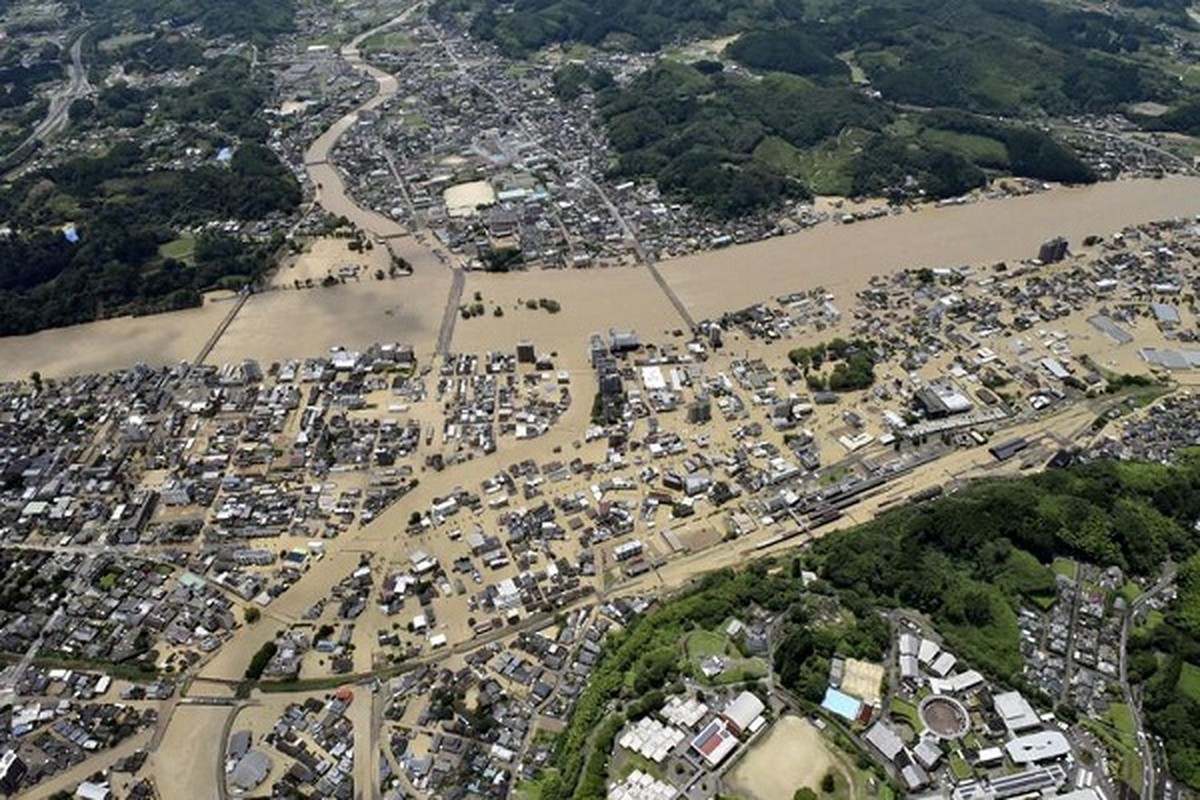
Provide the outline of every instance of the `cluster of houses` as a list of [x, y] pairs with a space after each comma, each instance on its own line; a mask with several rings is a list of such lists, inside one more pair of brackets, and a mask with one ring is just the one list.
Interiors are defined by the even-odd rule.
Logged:
[[[102, 702], [85, 699], [106, 694], [111, 683], [109, 676], [55, 669], [48, 671], [49, 689], [61, 696], [86, 698], [13, 702], [12, 697], [0, 718], [5, 723], [0, 735], [0, 788], [9, 796], [27, 790], [116, 746], [145, 728], [156, 724], [158, 717], [156, 708], [123, 702]], [[140, 750], [136, 758], [120, 760], [118, 771], [136, 772], [146, 754]]]
[[625, 624], [645, 607], [643, 602], [622, 601], [568, 613], [547, 627], [481, 645], [464, 656], [465, 666], [458, 669], [428, 666], [409, 671], [380, 688], [386, 706], [380, 739], [391, 778], [385, 782], [391, 797], [403, 792], [444, 792], [470, 785], [481, 797], [504, 798], [516, 781], [530, 778], [541, 768], [553, 765], [552, 742], [532, 735], [536, 727], [565, 724], [599, 658], [603, 637], [615, 622]]
[[1024, 607], [1019, 615], [1026, 677], [1030, 684], [1054, 698], [1068, 698], [1075, 707], [1092, 716], [1100, 717], [1107, 711], [1112, 698], [1119, 690], [1122, 630], [1128, 603], [1124, 594], [1125, 578], [1120, 569], [1113, 567], [1103, 571], [1093, 565], [1072, 563], [1074, 574], [1056, 574], [1058, 600], [1048, 611]]
[[[476, 354], [462, 354], [448, 359], [441, 368], [435, 396], [446, 408], [441, 432], [443, 445], [454, 448], [448, 459], [462, 456], [464, 450], [488, 454], [495, 451], [498, 436], [511, 436], [518, 440], [533, 439], [545, 434], [555, 422], [570, 406], [569, 378], [566, 373], [554, 373], [549, 356], [535, 354], [531, 341], [517, 343], [516, 352], [493, 351], [485, 354], [483, 371], [479, 374], [480, 356]], [[517, 374], [519, 364], [524, 366], [522, 375]]]
[[[354, 692], [342, 688], [326, 699], [310, 697], [300, 703], [289, 704], [270, 730], [256, 737], [251, 730], [238, 730], [231, 735], [227, 745], [226, 784], [241, 792], [254, 791], [272, 774], [278, 775], [272, 790], [348, 800], [354, 796], [354, 730], [346, 711], [354, 700]], [[274, 758], [282, 758], [286, 767], [276, 767]]]
[[176, 655], [188, 662], [219, 647], [236, 625], [234, 602], [212, 582], [176, 566], [170, 559], [127, 558], [114, 554], [55, 553], [39, 550], [10, 549], [3, 552], [9, 567], [4, 584], [10, 597], [22, 598], [0, 617], [0, 641], [7, 652], [23, 654], [30, 650], [75, 659], [146, 664], [150, 668], [173, 661]]
[[1164, 462], [1173, 461], [1182, 450], [1194, 446], [1200, 439], [1200, 396], [1190, 392], [1170, 396], [1152, 405], [1148, 413], [1140, 414], [1119, 422], [1094, 444], [1090, 454], [1095, 457], [1109, 457]]

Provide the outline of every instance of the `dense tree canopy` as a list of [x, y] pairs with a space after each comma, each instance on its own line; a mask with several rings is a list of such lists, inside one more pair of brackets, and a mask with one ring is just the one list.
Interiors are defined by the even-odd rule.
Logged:
[[277, 35], [293, 30], [296, 7], [295, 0], [206, 0], [200, 3], [183, 0], [81, 0], [80, 6], [94, 18], [133, 22], [142, 26], [153, 26], [165, 21], [176, 26], [199, 24], [206, 35], [217, 37], [224, 36], [261, 43], [266, 43]]
[[[116, 134], [106, 153], [71, 158], [26, 175], [0, 190], [0, 218], [13, 233], [0, 239], [0, 335], [18, 334], [125, 313], [143, 313], [195, 305], [206, 288], [242, 286], [261, 275], [278, 243], [212, 232], [211, 223], [258, 220], [294, 210], [301, 200], [300, 187], [288, 168], [263, 144], [269, 131], [262, 118], [266, 72], [253, 72], [248, 59], [234, 55], [206, 56], [204, 40], [158, 29], [107, 50], [96, 47], [97, 38], [160, 23], [200, 23], [211, 36], [228, 34], [261, 42], [291, 26], [292, 3], [239, 2], [236, 9], [223, 0], [198, 7], [151, 0], [120, 0], [95, 8], [95, 28], [84, 41], [97, 70], [119, 65], [130, 75], [198, 67], [198, 76], [185, 84], [147, 85], [119, 82], [106, 85], [92, 98], [75, 101], [67, 112], [73, 125]], [[142, 146], [137, 141], [156, 141], [118, 131], [171, 124], [173, 140]], [[218, 162], [216, 154], [227, 147], [232, 157]], [[178, 165], [189, 147], [188, 166]]]
[[[549, 44], [572, 41], [650, 51], [674, 41], [743, 33], [728, 51], [732, 57], [751, 67], [810, 76], [848, 76], [848, 70], [834, 54], [850, 53], [886, 98], [909, 103], [1003, 113], [1107, 111], [1132, 101], [1171, 98], [1179, 91], [1176, 83], [1149, 59], [1137, 60], [1144, 47], [1162, 45], [1166, 35], [1156, 26], [1133, 15], [1083, 10], [1041, 0], [881, 0], [852, 0], [834, 5], [788, 0], [735, 0], [731, 2], [605, 0], [581, 4], [572, 0], [515, 0], [511, 13], [498, 13], [490, 2], [481, 5], [471, 27], [476, 35], [493, 40], [511, 54], [524, 54]], [[1189, 24], [1177, 0], [1129, 0], [1173, 13], [1180, 24]], [[470, 0], [448, 0], [444, 5], [452, 8]]]
[[837, 58], [829, 43], [816, 38], [809, 34], [805, 26], [793, 25], [784, 27], [753, 31], [740, 35], [728, 48], [726, 53], [739, 62], [755, 69], [784, 72], [813, 77], [835, 77], [846, 78], [850, 75], [848, 66]]
[[[294, 209], [300, 201], [300, 189], [293, 176], [265, 146], [249, 143], [237, 147], [227, 167], [214, 164], [189, 170], [141, 171], [142, 151], [136, 145], [122, 142], [101, 156], [80, 158], [23, 179], [0, 199], [0, 216], [15, 223], [15, 234], [0, 239], [0, 335], [20, 334], [121, 313], [140, 313], [197, 304], [202, 290], [220, 285], [238, 285], [257, 277], [266, 266], [271, 244], [247, 244], [227, 236], [207, 234], [198, 237], [190, 264], [160, 255], [160, 246], [176, 238], [180, 228], [225, 219], [259, 219], [273, 213]], [[79, 241], [69, 241], [63, 230], [67, 224], [73, 227]], [[68, 215], [55, 209], [70, 207]]]
[[[597, 93], [597, 107], [618, 157], [614, 171], [623, 177], [653, 176], [665, 191], [689, 199], [718, 216], [731, 217], [762, 210], [783, 200], [808, 196], [813, 152], [828, 150], [836, 157], [831, 167], [826, 161], [822, 171], [844, 173], [844, 194], [953, 197], [985, 184], [987, 170], [1004, 170], [1020, 176], [1074, 183], [1094, 182], [1096, 176], [1074, 153], [1040, 130], [999, 123], [958, 111], [908, 112], [907, 119], [916, 125], [917, 133], [898, 133], [893, 124], [898, 115], [885, 104], [849, 88], [817, 85], [799, 77], [774, 73], [756, 81], [718, 71], [707, 74], [689, 65], [664, 61], [638, 76], [625, 88], [606, 88]], [[572, 96], [583, 90], [585, 68], [559, 71]]]

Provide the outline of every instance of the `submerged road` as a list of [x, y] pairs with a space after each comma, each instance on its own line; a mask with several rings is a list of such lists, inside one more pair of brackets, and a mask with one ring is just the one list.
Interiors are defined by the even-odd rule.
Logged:
[[465, 270], [460, 267], [453, 269], [451, 288], [447, 300], [437, 341], [436, 352], [443, 357], [448, 355], [458, 314], [465, 282]]
[[213, 333], [205, 343], [192, 363], [193, 368], [203, 364], [229, 327], [250, 298], [252, 293], [247, 287], [240, 291], [235, 299], [232, 307], [222, 319]]

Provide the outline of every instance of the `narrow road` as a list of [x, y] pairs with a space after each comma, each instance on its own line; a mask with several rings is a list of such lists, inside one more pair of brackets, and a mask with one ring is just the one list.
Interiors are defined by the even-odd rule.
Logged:
[[1082, 592], [1083, 582], [1082, 575], [1083, 565], [1079, 564], [1072, 605], [1071, 617], [1069, 623], [1065, 654], [1065, 665], [1062, 680], [1062, 685], [1058, 702], [1066, 702], [1069, 698], [1071, 680], [1075, 667], [1074, 659], [1075, 641], [1077, 633], [1079, 610], [1082, 599]]
[[1140, 755], [1143, 763], [1143, 785], [1141, 793], [1142, 800], [1152, 800], [1156, 784], [1154, 752], [1151, 736], [1144, 730], [1144, 719], [1139, 705], [1134, 696], [1127, 674], [1127, 642], [1130, 624], [1142, 607], [1150, 600], [1174, 585], [1175, 568], [1170, 565], [1156, 584], [1151, 587], [1131, 604], [1126, 613], [1121, 632], [1120, 650], [1119, 677], [1126, 703], [1132, 716]]
[[416, 208], [411, 198], [406, 182], [400, 173], [397, 167], [392, 153], [385, 150], [384, 155], [394, 179], [401, 193], [405, 205], [409, 213], [409, 226], [410, 231], [415, 231], [417, 227]]

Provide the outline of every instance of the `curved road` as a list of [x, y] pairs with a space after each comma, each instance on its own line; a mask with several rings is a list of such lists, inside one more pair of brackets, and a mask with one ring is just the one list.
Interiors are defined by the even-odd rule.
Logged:
[[76, 36], [69, 50], [71, 61], [68, 65], [68, 82], [65, 87], [50, 94], [49, 105], [46, 116], [23, 142], [0, 160], [4, 161], [14, 156], [37, 141], [44, 141], [64, 129], [69, 121], [69, 109], [74, 100], [86, 97], [92, 90], [82, 60], [82, 45], [87, 32], [86, 28]]

